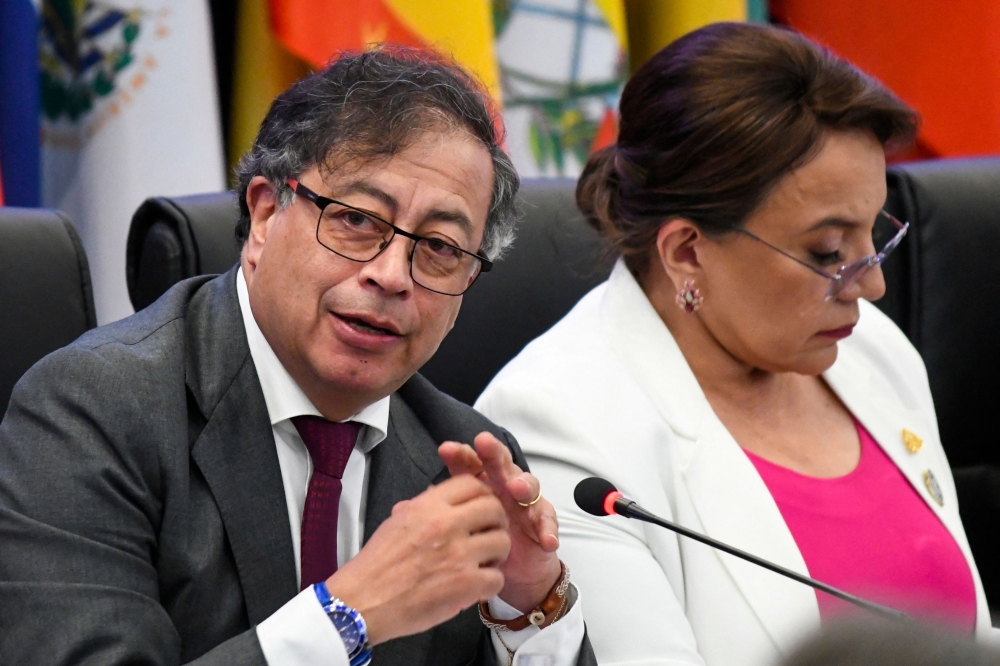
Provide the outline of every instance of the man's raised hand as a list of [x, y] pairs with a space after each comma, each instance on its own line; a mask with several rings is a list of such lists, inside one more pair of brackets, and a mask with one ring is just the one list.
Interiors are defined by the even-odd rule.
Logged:
[[551, 504], [541, 496], [539, 481], [531, 474], [523, 471], [514, 463], [509, 449], [490, 433], [482, 432], [474, 439], [475, 448], [455, 442], [446, 442], [439, 447], [439, 453], [453, 477], [472, 476], [486, 483], [500, 501], [507, 515], [511, 542], [510, 553], [501, 568], [505, 581], [499, 597], [522, 612], [529, 612], [542, 602], [561, 575], [561, 569], [556, 552], [559, 544], [556, 514]]

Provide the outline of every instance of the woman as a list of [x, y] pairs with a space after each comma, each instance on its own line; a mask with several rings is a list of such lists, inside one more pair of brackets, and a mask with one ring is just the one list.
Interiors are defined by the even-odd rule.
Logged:
[[649, 510], [703, 533], [858, 595], [969, 632], [989, 632], [989, 612], [958, 512], [954, 484], [941, 446], [925, 369], [916, 351], [897, 327], [869, 303], [885, 293], [881, 264], [908, 227], [880, 211], [886, 198], [885, 150], [913, 140], [916, 114], [878, 83], [802, 37], [776, 27], [716, 23], [676, 41], [639, 69], [623, 90], [619, 141], [592, 156], [576, 189], [580, 210], [622, 255], [609, 280], [585, 297], [566, 318], [528, 347], [497, 376], [476, 406], [515, 434], [560, 514], [563, 555], [586, 597], [589, 634], [601, 664], [773, 664], [821, 621], [845, 612], [844, 604], [812, 589], [656, 527], [612, 517], [589, 517], [573, 505], [573, 488], [584, 476], [602, 475]]

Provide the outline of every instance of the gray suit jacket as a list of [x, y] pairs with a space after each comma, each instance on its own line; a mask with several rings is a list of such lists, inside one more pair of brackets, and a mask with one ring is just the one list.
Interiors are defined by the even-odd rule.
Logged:
[[[254, 627], [298, 593], [292, 546], [279, 464], [264, 399], [249, 350], [236, 294], [234, 270], [219, 278], [199, 277], [178, 284], [153, 305], [128, 319], [92, 331], [38, 363], [17, 385], [0, 429], [0, 664], [265, 664]], [[388, 437], [372, 452], [365, 539], [389, 516], [394, 503], [414, 496], [449, 476], [435, 449], [444, 440], [470, 441], [481, 430], [490, 430], [509, 445], [519, 466], [526, 463], [515, 439], [470, 408], [446, 396], [417, 374], [391, 398]], [[473, 608], [428, 632], [376, 646], [373, 663], [445, 665], [492, 664], [496, 658]], [[596, 663], [585, 639], [579, 666]]]

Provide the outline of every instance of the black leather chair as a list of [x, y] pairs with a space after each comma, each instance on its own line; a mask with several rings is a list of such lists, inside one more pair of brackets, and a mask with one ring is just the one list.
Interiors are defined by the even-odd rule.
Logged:
[[73, 226], [63, 214], [52, 210], [0, 207], [0, 414], [5, 413], [13, 387], [23, 374], [42, 357], [72, 341], [97, 324], [89, 270], [85, 251]]
[[894, 316], [921, 354], [926, 364], [943, 442], [954, 472], [962, 518], [992, 607], [1000, 610], [1000, 445], [990, 415], [1000, 399], [1000, 261], [995, 255], [1000, 249], [1000, 158], [931, 161], [897, 166], [889, 170], [890, 204], [899, 218], [912, 221], [916, 227], [904, 242], [896, 269], [906, 272], [905, 291], [897, 302]]
[[149, 305], [174, 284], [188, 277], [225, 272], [238, 260], [239, 251], [233, 231], [238, 212], [233, 194], [226, 192], [174, 198], [159, 197], [147, 199], [134, 214], [130, 227], [126, 248], [126, 277], [130, 300], [137, 311]]

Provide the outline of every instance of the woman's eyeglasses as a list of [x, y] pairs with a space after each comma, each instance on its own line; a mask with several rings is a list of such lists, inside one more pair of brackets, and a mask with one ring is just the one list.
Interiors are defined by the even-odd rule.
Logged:
[[889, 220], [897, 231], [893, 238], [887, 242], [881, 251], [841, 266], [835, 275], [830, 275], [826, 272], [782, 250], [742, 227], [738, 226], [732, 227], [737, 231], [746, 235], [830, 281], [825, 297], [827, 301], [834, 299], [849, 286], [857, 281], [873, 267], [882, 264], [891, 253], [900, 243], [908, 231], [910, 224], [901, 222], [890, 214], [883, 210], [879, 213]]
[[296, 180], [290, 178], [285, 181], [295, 193], [315, 204], [319, 211], [316, 236], [318, 242], [333, 253], [352, 261], [369, 262], [381, 254], [397, 234], [415, 242], [409, 256], [411, 279], [417, 284], [431, 291], [447, 295], [460, 295], [469, 289], [481, 273], [490, 271], [493, 262], [481, 256], [437, 239], [416, 235], [401, 229], [372, 213], [317, 194]]

